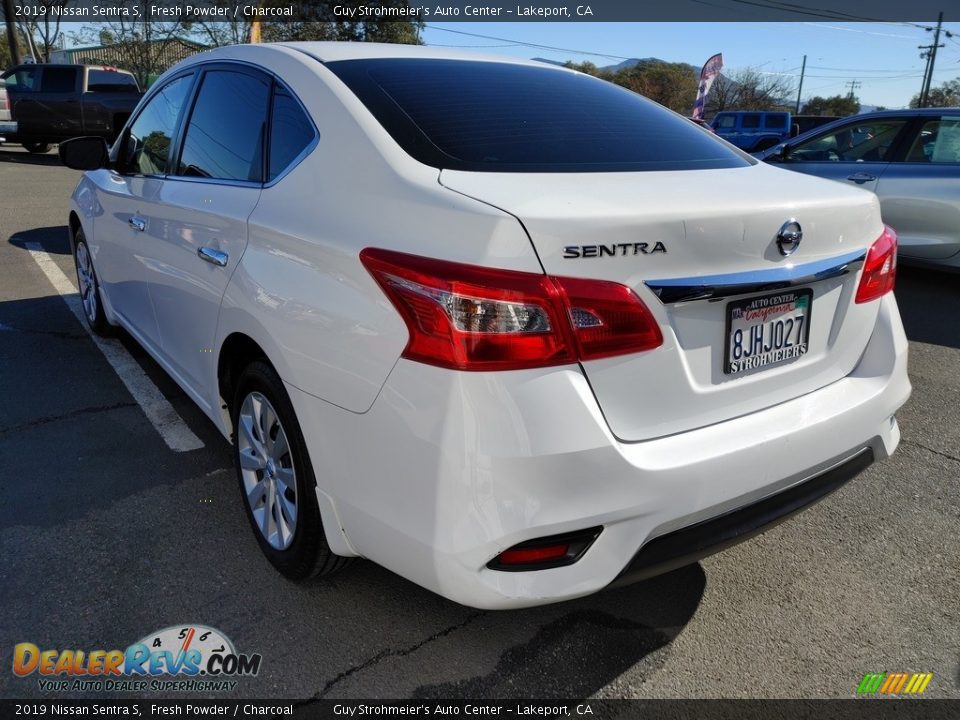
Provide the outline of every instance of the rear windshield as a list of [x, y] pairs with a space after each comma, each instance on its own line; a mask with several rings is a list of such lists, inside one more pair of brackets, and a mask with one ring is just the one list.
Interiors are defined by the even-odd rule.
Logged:
[[135, 79], [132, 75], [110, 70], [98, 70], [90, 69], [88, 76], [88, 90], [94, 92], [138, 92], [138, 87]]
[[749, 166], [752, 162], [689, 121], [630, 91], [588, 76], [555, 69], [491, 62], [426, 59], [337, 60], [326, 64], [359, 98], [400, 145], [418, 161], [443, 169], [501, 172], [595, 172], [729, 168]]

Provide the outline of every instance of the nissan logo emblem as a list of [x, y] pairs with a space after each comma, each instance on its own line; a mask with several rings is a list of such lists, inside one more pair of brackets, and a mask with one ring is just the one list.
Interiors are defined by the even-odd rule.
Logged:
[[795, 218], [791, 218], [782, 225], [777, 234], [776, 241], [780, 253], [784, 256], [790, 256], [798, 249], [803, 236], [802, 228]]

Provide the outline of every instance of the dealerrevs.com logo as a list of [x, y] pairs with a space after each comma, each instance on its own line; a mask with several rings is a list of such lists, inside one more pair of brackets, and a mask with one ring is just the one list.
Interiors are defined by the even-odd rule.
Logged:
[[201, 692], [232, 691], [239, 683], [235, 678], [258, 675], [261, 663], [261, 654], [238, 654], [231, 640], [214, 628], [196, 624], [169, 627], [149, 635], [123, 650], [40, 649], [37, 645], [27, 642], [16, 644], [13, 656], [13, 673], [22, 679], [37, 674], [40, 689], [46, 691], [118, 691]]

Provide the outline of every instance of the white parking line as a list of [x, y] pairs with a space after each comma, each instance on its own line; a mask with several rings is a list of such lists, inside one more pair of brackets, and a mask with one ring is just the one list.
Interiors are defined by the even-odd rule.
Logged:
[[38, 243], [25, 243], [25, 246], [42, 271], [98, 347], [169, 448], [177, 453], [203, 448], [204, 444], [188, 427], [172, 406], [119, 341], [99, 337], [91, 331], [86, 321], [82, 303], [75, 285]]

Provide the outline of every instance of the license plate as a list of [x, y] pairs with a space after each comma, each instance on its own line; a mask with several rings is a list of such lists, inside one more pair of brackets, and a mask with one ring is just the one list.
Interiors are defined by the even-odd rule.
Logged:
[[737, 375], [783, 362], [795, 360], [808, 351], [809, 326], [813, 292], [809, 288], [779, 292], [765, 296], [730, 302], [726, 308], [726, 323], [727, 331], [724, 370], [727, 375]]

